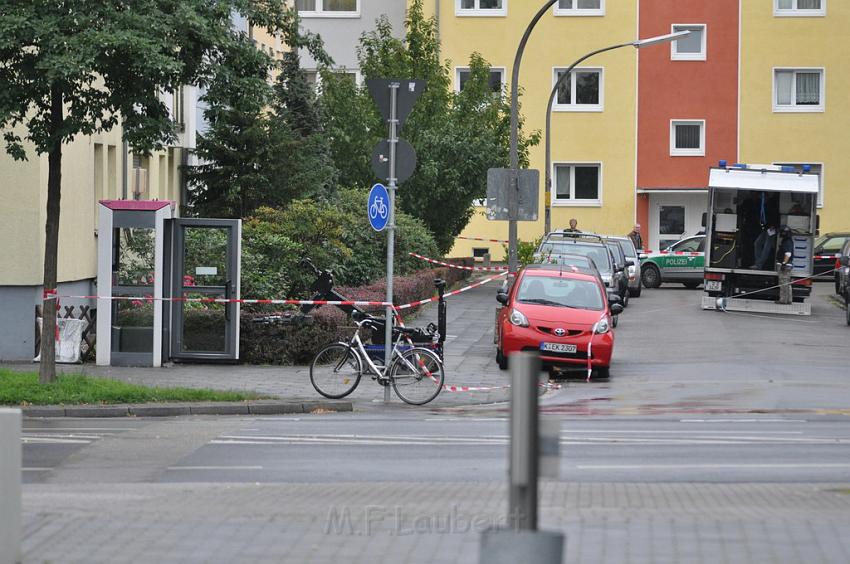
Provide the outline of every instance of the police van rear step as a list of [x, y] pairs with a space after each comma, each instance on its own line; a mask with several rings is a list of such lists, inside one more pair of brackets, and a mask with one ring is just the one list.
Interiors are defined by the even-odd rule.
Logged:
[[[709, 296], [703, 296], [702, 301], [702, 309], [709, 310], [713, 310], [724, 309], [728, 311], [782, 314], [807, 316], [811, 315], [811, 305], [807, 303], [778, 304], [772, 301], [751, 299], [733, 298], [717, 298]], [[724, 303], [718, 304], [718, 300], [723, 300]]]

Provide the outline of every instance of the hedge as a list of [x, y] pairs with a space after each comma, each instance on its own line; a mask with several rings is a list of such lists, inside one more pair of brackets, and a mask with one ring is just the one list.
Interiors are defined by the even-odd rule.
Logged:
[[[355, 326], [344, 312], [334, 306], [322, 306], [311, 311], [312, 323], [298, 326], [255, 323], [259, 313], [244, 310], [241, 316], [240, 347], [240, 356], [243, 362], [254, 364], [308, 364], [317, 351], [326, 344], [350, 338]], [[446, 268], [425, 269], [406, 276], [395, 276], [393, 280], [394, 303], [401, 304], [431, 297], [435, 294], [434, 279], [441, 278], [450, 286], [469, 277], [470, 271]], [[364, 301], [385, 301], [386, 278], [365, 286], [357, 287], [338, 287], [337, 291], [351, 300]], [[452, 260], [458, 264], [473, 265], [473, 258]]]

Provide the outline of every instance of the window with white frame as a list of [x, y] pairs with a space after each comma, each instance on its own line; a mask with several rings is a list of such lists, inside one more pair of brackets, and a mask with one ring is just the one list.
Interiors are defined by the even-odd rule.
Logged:
[[781, 112], [824, 112], [824, 69], [813, 69], [774, 69], [774, 111]]
[[555, 185], [554, 192], [554, 203], [565, 205], [601, 205], [602, 199], [601, 163], [555, 163], [554, 170]]
[[456, 15], [461, 16], [505, 16], [507, 13], [507, 0], [456, 0]]
[[[554, 109], [558, 111], [603, 111], [604, 72], [602, 68], [578, 68], [573, 70], [568, 78], [561, 82], [555, 100]], [[554, 69], [553, 86], [567, 70], [565, 69]]]
[[[344, 68], [334, 69], [332, 71], [336, 76], [347, 78], [353, 82], [356, 86], [360, 86], [362, 83], [362, 76], [359, 70]], [[322, 74], [316, 69], [304, 69], [306, 81], [313, 89], [317, 91], [321, 88], [322, 82]]]
[[554, 9], [555, 16], [600, 16], [605, 14], [605, 0], [559, 0]]
[[687, 31], [692, 32], [686, 36], [671, 42], [671, 60], [706, 60], [707, 46], [707, 26], [704, 24], [673, 24], [671, 28], [672, 33]]
[[[491, 67], [489, 77], [489, 83], [491, 90], [495, 93], [501, 93], [504, 83], [505, 69], [500, 67]], [[466, 83], [469, 79], [471, 75], [471, 70], [467, 67], [457, 67], [456, 70], [455, 83], [457, 93], [463, 90]]]
[[819, 178], [819, 187], [817, 203], [817, 207], [822, 207], [824, 198], [823, 167], [823, 163], [772, 163], [779, 166], [787, 166], [794, 167], [795, 170], [800, 173], [804, 172], [804, 166], [808, 167], [808, 173], [813, 174], [817, 174]]
[[671, 156], [705, 156], [705, 120], [671, 120], [670, 137], [670, 152]]
[[774, 15], [779, 16], [824, 16], [826, 13], [826, 0], [774, 0]]
[[360, 0], [295, 0], [295, 7], [301, 17], [356, 17], [360, 15]]

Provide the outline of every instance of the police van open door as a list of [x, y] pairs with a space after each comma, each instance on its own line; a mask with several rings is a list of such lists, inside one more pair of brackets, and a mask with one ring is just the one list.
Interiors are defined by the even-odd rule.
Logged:
[[240, 303], [234, 302], [192, 301], [215, 299], [228, 300], [240, 298], [241, 220], [211, 219], [172, 219], [167, 234], [166, 247], [171, 251], [171, 260], [165, 262], [173, 271], [166, 274], [171, 283], [168, 294], [176, 300], [170, 302], [164, 326], [170, 334], [166, 344], [170, 349], [164, 357], [180, 361], [237, 361], [239, 357], [239, 333]]

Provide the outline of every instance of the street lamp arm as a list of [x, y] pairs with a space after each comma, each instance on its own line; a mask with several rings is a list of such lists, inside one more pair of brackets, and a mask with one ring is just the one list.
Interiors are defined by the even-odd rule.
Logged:
[[545, 129], [545, 169], [544, 174], [545, 178], [544, 227], [545, 233], [549, 232], [551, 228], [551, 209], [550, 205], [552, 181], [551, 168], [551, 117], [554, 101], [558, 91], [563, 83], [567, 80], [574, 68], [587, 59], [595, 55], [608, 51], [629, 46], [637, 46], [632, 42], [605, 47], [591, 52], [583, 56], [571, 64], [563, 74], [559, 77], [550, 93], [547, 106]]

